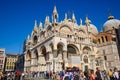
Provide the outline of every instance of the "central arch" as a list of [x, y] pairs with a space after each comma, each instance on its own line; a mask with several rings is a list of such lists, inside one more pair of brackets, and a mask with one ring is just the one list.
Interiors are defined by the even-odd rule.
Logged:
[[68, 44], [67, 46], [67, 50], [68, 54], [78, 54], [79, 52], [78, 48], [74, 45], [72, 44]]
[[80, 58], [79, 51], [77, 47], [78, 46], [76, 46], [72, 44], [68, 44], [67, 47], [67, 52], [68, 66], [66, 67], [79, 67], [80, 69]]

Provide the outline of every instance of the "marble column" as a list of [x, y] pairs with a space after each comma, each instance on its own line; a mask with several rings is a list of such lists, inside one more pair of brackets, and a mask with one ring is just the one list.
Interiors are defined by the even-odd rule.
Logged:
[[64, 65], [64, 69], [66, 69], [66, 67], [68, 64], [67, 53], [67, 51], [63, 51], [63, 55]]
[[106, 43], [106, 39], [104, 35], [103, 37], [104, 39], [104, 43]]
[[35, 71], [34, 70], [36, 63], [36, 58], [31, 58], [31, 71]]
[[24, 65], [24, 71], [27, 72], [27, 60], [25, 60]]
[[102, 38], [100, 38], [100, 44], [102, 44]]
[[53, 69], [53, 53], [51, 52], [49, 52], [49, 63], [50, 61], [49, 66], [51, 72]]
[[55, 50], [53, 50], [53, 72], [56, 72], [56, 61], [55, 60], [57, 56], [57, 49]]

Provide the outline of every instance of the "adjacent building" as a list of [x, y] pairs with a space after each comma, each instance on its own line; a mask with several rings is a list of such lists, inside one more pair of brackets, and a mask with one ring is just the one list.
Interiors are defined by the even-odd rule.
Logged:
[[6, 58], [5, 71], [9, 72], [10, 71], [14, 71], [16, 61], [17, 61], [19, 54], [6, 54]]
[[24, 58], [24, 54], [20, 54], [18, 57], [18, 59], [15, 64], [15, 71], [25, 72], [24, 71], [24, 63], [25, 59]]
[[4, 48], [0, 48], [0, 73], [1, 71], [4, 72], [4, 68], [5, 58], [5, 49]]
[[120, 58], [120, 24], [118, 28], [114, 28], [116, 35], [117, 39], [116, 37], [118, 51], [119, 55]]
[[55, 72], [60, 71], [67, 68], [68, 67], [74, 67], [74, 66], [78, 67], [83, 70], [88, 69], [96, 69], [96, 67], [100, 67], [102, 69], [108, 69], [116, 67], [119, 69], [120, 69], [120, 58], [118, 55], [118, 51], [116, 41], [116, 37], [113, 27], [117, 28], [120, 24], [120, 20], [116, 19], [113, 18], [115, 17], [111, 15], [107, 18], [109, 19], [104, 23], [102, 32], [99, 33], [96, 26], [94, 25], [88, 17], [87, 16], [83, 25], [83, 22], [81, 18], [80, 20], [80, 24], [78, 24], [74, 13], [72, 14], [72, 18], [69, 17], [70, 15], [65, 14], [65, 16], [64, 20], [60, 21], [58, 21], [59, 15], [55, 6], [53, 11], [52, 18], [52, 23], [50, 20], [49, 16], [46, 16], [44, 26], [43, 25], [41, 21], [39, 25], [37, 25], [37, 21], [35, 21], [34, 29], [33, 30], [26, 40], [25, 45], [25, 49], [24, 53], [25, 59], [24, 71], [30, 72], [37, 71], [43, 72], [44, 71], [53, 71]]

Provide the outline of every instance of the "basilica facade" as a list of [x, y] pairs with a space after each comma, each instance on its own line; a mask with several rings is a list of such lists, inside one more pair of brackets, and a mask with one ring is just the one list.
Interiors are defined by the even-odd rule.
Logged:
[[109, 16], [108, 19], [103, 26], [103, 31], [102, 31], [99, 33], [96, 26], [90, 22], [92, 21], [87, 17], [86, 16], [85, 24], [81, 24], [83, 23], [81, 19], [80, 20], [80, 25], [78, 24], [74, 13], [72, 14], [72, 18], [70, 18], [66, 13], [65, 15], [65, 19], [60, 22], [58, 21], [59, 15], [55, 6], [53, 11], [52, 18], [52, 22], [50, 22], [49, 16], [46, 16], [44, 27], [41, 21], [39, 25], [38, 25], [36, 20], [35, 23], [34, 28], [32, 32], [28, 37], [26, 40], [25, 45], [25, 49], [24, 54], [25, 58], [24, 71], [30, 72], [35, 71], [41, 71], [39, 72], [48, 71], [52, 71], [56, 72], [59, 71], [64, 70], [69, 67], [73, 67], [75, 66], [82, 70], [89, 69], [96, 69], [96, 67], [100, 67], [102, 69], [108, 69], [116, 67], [119, 69], [120, 69], [120, 59], [119, 57], [115, 39], [115, 33], [113, 27], [117, 28], [120, 24], [120, 20], [114, 19], [114, 17], [113, 16]]

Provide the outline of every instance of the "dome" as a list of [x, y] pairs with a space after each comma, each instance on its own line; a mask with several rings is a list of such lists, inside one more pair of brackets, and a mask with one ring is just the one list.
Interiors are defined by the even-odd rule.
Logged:
[[89, 30], [88, 31], [94, 34], [98, 34], [98, 31], [95, 25], [91, 24], [90, 23]]
[[120, 20], [116, 19], [113, 18], [115, 17], [111, 18], [109, 17], [107, 21], [104, 23], [103, 27], [103, 31], [107, 31], [113, 29], [113, 27], [116, 28], [120, 25]]

